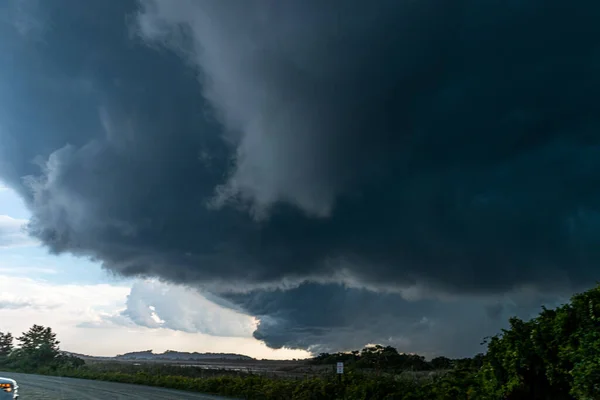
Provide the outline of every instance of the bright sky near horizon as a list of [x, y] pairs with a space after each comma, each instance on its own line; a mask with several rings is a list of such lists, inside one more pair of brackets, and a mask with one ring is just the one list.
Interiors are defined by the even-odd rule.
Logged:
[[[272, 349], [251, 336], [255, 326], [254, 318], [220, 306], [189, 289], [156, 281], [116, 277], [103, 269], [99, 263], [69, 255], [51, 255], [41, 244], [24, 233], [22, 227], [28, 221], [29, 213], [21, 199], [9, 188], [0, 184], [0, 330], [17, 336], [35, 323], [51, 327], [56, 331], [63, 350], [98, 356], [112, 356], [126, 352], [152, 349], [156, 352], [171, 350], [196, 352], [224, 352], [245, 354], [257, 358], [282, 359], [307, 357], [308, 353], [302, 350]], [[178, 330], [161, 327], [170, 323]]]

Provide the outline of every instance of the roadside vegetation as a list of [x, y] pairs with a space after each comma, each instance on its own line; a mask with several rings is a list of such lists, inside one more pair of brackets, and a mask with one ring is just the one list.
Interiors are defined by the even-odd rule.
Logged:
[[[317, 375], [306, 375], [302, 377], [273, 377], [236, 371], [209, 371], [198, 368], [155, 364], [134, 365], [126, 363], [86, 363], [82, 360], [62, 353], [55, 335], [50, 328], [36, 325], [15, 339], [10, 333], [0, 333], [0, 369], [14, 371], [55, 375], [157, 386], [224, 395], [245, 399], [318, 400], [344, 399], [429, 400], [600, 400], [600, 286], [574, 296], [569, 303], [553, 310], [543, 308], [537, 317], [527, 322], [513, 317], [509, 321], [509, 328], [486, 340], [488, 346], [487, 353], [470, 358], [455, 360], [440, 356], [428, 361], [418, 355], [400, 353], [392, 347], [374, 346], [348, 353], [320, 354], [309, 362], [324, 371]], [[341, 378], [332, 371], [337, 361], [344, 361], [346, 371]]]

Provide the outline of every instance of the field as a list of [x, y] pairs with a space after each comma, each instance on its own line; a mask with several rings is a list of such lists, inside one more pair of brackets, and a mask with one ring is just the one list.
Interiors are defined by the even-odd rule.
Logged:
[[160, 369], [175, 372], [179, 375], [183, 374], [189, 376], [200, 377], [224, 375], [237, 375], [256, 374], [269, 377], [296, 378], [314, 377], [335, 372], [335, 365], [312, 365], [306, 360], [222, 360], [218, 359], [198, 361], [149, 360], [130, 360], [104, 359], [92, 357], [83, 357], [87, 365], [102, 370], [123, 370], [134, 372], [152, 369]]

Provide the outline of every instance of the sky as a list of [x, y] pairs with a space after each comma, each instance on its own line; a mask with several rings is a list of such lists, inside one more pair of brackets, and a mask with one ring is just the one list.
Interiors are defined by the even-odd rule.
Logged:
[[12, 332], [17, 336], [35, 323], [52, 327], [57, 334], [63, 349], [68, 351], [99, 356], [112, 356], [132, 351], [149, 350], [160, 352], [168, 350], [208, 352], [237, 352], [258, 358], [281, 359], [306, 357], [309, 353], [299, 350], [273, 350], [251, 336], [257, 322], [252, 316], [221, 307], [202, 296], [195, 290], [150, 279], [140, 279], [119, 277], [103, 269], [100, 263], [68, 255], [50, 255], [38, 240], [33, 239], [24, 232], [24, 225], [30, 216], [20, 197], [6, 186], [0, 186], [0, 300], [0, 331]]
[[[600, 257], [600, 108], [600, 53], [598, 45], [600, 5], [588, 0], [566, 4], [557, 0], [496, 1], [382, 0], [372, 5], [360, 0], [331, 1], [89, 0], [7, 0], [0, 5], [0, 213], [0, 267], [3, 271], [0, 311], [3, 329], [21, 330], [37, 318], [53, 326], [70, 350], [101, 355], [145, 348], [237, 352], [268, 358], [302, 357], [310, 353], [356, 349], [370, 343], [390, 344], [405, 352], [462, 357], [484, 351], [480, 341], [505, 327], [510, 316], [530, 317], [597, 283]], [[100, 339], [92, 346], [82, 343], [93, 334]]]

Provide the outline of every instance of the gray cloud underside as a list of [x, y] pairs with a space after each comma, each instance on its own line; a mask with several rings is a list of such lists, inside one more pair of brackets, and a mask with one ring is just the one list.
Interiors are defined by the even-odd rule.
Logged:
[[495, 334], [506, 325], [507, 318], [514, 315], [527, 319], [538, 314], [542, 303], [550, 307], [563, 303], [568, 299], [564, 296], [544, 294], [530, 289], [499, 296], [487, 296], [464, 298], [407, 300], [394, 293], [383, 294], [363, 289], [354, 289], [332, 284], [327, 285], [305, 284], [291, 290], [261, 291], [245, 294], [231, 294], [227, 297], [261, 319], [254, 336], [272, 347], [290, 347], [308, 349], [314, 353], [361, 348], [370, 343], [379, 343], [392, 345], [405, 352], [416, 352], [430, 357], [442, 354], [453, 357], [461, 357], [483, 351], [482, 338]]
[[[222, 291], [236, 306], [263, 318], [256, 335], [273, 345], [341, 347], [328, 329], [285, 305], [289, 300], [302, 309], [302, 300], [275, 288], [309, 279], [315, 292], [337, 281], [378, 290], [419, 286], [456, 296], [498, 296], [524, 285], [555, 293], [590, 285], [597, 279], [600, 256], [600, 158], [598, 44], [600, 7], [595, 2], [523, 1], [382, 1], [368, 8], [364, 2], [227, 2], [207, 1], [81, 2], [64, 0], [44, 3], [36, 10], [45, 23], [43, 40], [34, 39], [3, 23], [0, 50], [11, 52], [11, 58], [0, 58], [0, 177], [23, 195], [34, 215], [29, 231], [55, 252], [70, 252], [102, 260], [106, 268], [127, 275], [147, 275]], [[383, 324], [413, 312], [408, 305], [395, 315], [384, 307], [364, 308]], [[366, 329], [360, 340], [369, 342], [379, 332], [349, 318], [335, 325], [356, 332]], [[312, 332], [304, 342], [281, 328]], [[322, 318], [321, 307], [314, 305], [303, 310]], [[262, 311], [262, 301], [273, 305]]]

